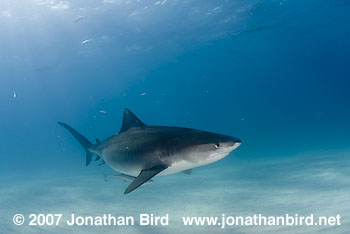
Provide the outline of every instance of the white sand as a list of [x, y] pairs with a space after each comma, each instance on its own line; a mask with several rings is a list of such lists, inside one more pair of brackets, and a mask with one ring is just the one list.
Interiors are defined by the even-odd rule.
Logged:
[[[11, 176], [1, 176], [0, 181], [2, 187], [0, 194], [1, 211], [0, 216], [0, 233], [146, 233], [323, 233], [346, 233], [350, 228], [350, 174], [349, 152], [317, 152], [278, 159], [274, 158], [266, 159], [236, 159], [232, 156], [215, 164], [193, 170], [192, 175], [179, 174], [155, 178], [155, 182], [144, 186], [127, 195], [123, 195], [123, 191], [127, 187], [127, 183], [117, 179], [110, 179], [106, 183], [103, 178], [103, 172], [111, 173], [107, 167], [99, 167], [81, 168], [75, 172], [71, 167], [69, 174], [59, 168], [36, 175], [23, 173]], [[51, 227], [27, 226], [27, 222], [22, 226], [15, 226], [12, 222], [12, 216], [17, 213], [23, 213], [27, 218], [30, 213], [61, 213], [68, 218], [72, 212], [78, 215], [90, 215], [94, 216], [110, 213], [114, 215], [131, 215], [137, 217], [141, 213], [152, 213], [158, 215], [164, 215], [168, 212], [170, 219], [170, 225], [165, 227], [152, 227], [136, 226], [120, 227], [116, 226], [98, 227], [94, 226], [72, 227], [65, 225]], [[187, 227], [182, 224], [181, 216], [219, 216], [223, 213], [227, 215], [251, 215], [260, 213], [266, 216], [290, 214], [308, 215], [312, 213], [316, 216], [323, 215], [329, 216], [338, 214], [342, 216], [342, 226], [298, 226], [271, 227], [265, 226], [233, 226], [222, 229], [218, 227]]]

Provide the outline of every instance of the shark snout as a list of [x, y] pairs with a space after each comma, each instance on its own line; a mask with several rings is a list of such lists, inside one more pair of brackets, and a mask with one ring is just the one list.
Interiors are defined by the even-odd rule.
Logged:
[[237, 148], [241, 145], [241, 142], [235, 142], [233, 146], [233, 150]]
[[231, 138], [233, 138], [233, 142], [236, 143], [242, 144], [241, 143], [243, 142], [239, 139], [234, 137]]
[[240, 139], [233, 137], [229, 137], [229, 140], [224, 143], [224, 144], [229, 151], [232, 151], [241, 145], [242, 141]]
[[242, 142], [240, 139], [233, 137], [228, 137], [228, 138], [226, 143], [231, 146], [237, 145], [239, 146]]

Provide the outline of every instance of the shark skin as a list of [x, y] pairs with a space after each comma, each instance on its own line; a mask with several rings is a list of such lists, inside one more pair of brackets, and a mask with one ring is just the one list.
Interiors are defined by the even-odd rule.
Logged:
[[127, 176], [129, 180], [133, 179], [123, 194], [129, 193], [148, 181], [155, 176], [168, 175], [180, 172], [190, 173], [192, 168], [209, 164], [217, 161], [225, 157], [234, 150], [241, 144], [241, 140], [234, 137], [193, 129], [188, 128], [146, 125], [128, 109], [124, 110], [123, 123], [119, 133], [108, 138], [102, 141], [98, 140], [93, 145], [90, 141], [67, 124], [59, 122], [58, 123], [69, 131], [78, 141], [82, 145], [86, 152], [86, 165], [90, 164], [93, 154], [97, 155], [96, 160], [103, 159], [102, 163], [106, 164], [114, 170]]

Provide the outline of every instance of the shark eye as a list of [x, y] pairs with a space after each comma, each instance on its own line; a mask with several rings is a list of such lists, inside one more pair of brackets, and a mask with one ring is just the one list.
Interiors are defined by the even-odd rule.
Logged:
[[214, 147], [217, 149], [221, 146], [219, 145], [221, 144], [217, 143], [213, 145], [215, 146]]

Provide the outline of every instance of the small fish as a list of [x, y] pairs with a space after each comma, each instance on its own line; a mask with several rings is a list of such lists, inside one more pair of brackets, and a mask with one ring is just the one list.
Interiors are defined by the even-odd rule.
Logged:
[[142, 96], [144, 96], [148, 93], [145, 92], [140, 94]]
[[108, 113], [106, 111], [102, 110], [101, 110], [99, 112], [104, 114]]
[[73, 22], [77, 22], [85, 18], [82, 16], [77, 16], [73, 21]]
[[17, 95], [15, 91], [14, 90], [13, 97], [15, 100], [17, 96]]
[[92, 39], [88, 39], [83, 41], [82, 42], [81, 44], [83, 44], [81, 45], [89, 43], [91, 40]]

